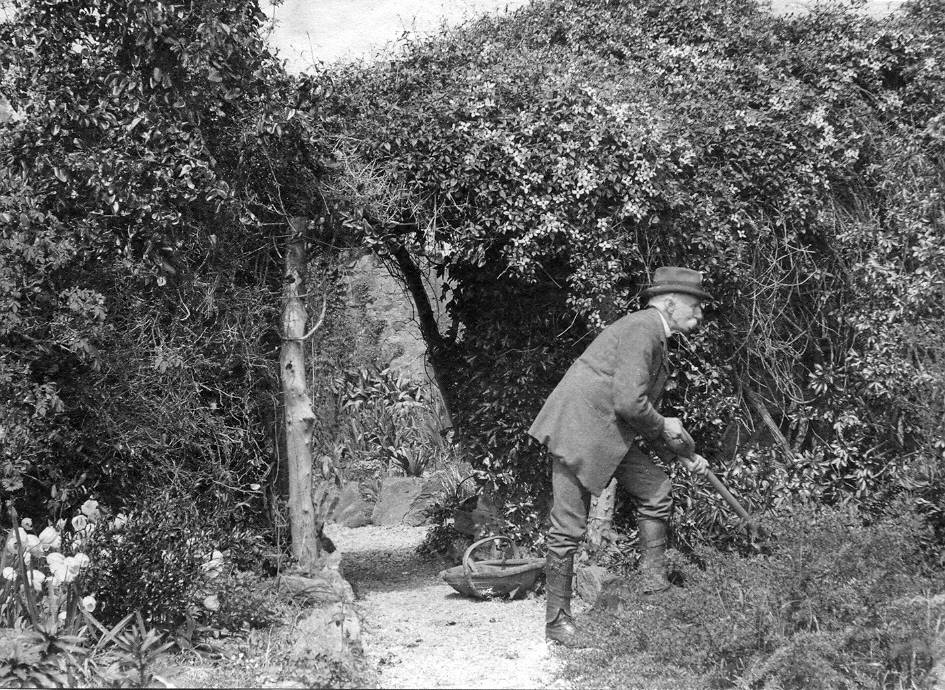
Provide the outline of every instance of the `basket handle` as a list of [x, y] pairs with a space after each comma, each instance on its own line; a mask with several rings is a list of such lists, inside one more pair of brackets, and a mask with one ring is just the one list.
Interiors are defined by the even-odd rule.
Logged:
[[510, 538], [504, 535], [493, 535], [478, 540], [468, 547], [463, 556], [463, 563], [464, 573], [467, 584], [471, 590], [475, 592], [481, 597], [483, 596], [475, 585], [471, 577], [476, 571], [470, 558], [471, 554], [479, 547], [490, 542], [504, 540], [511, 544], [513, 543]]

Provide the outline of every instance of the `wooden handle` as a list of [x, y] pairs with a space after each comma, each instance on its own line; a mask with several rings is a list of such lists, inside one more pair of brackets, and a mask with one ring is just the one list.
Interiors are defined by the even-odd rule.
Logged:
[[706, 475], [709, 481], [716, 490], [744, 521], [749, 522], [751, 521], [749, 514], [739, 502], [729, 491], [725, 486], [711, 470], [708, 470]]

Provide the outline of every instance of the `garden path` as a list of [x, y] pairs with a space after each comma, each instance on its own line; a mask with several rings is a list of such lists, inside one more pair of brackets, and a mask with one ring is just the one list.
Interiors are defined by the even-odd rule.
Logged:
[[544, 599], [477, 601], [459, 595], [437, 575], [447, 564], [422, 558], [416, 551], [428, 527], [370, 526], [351, 528], [327, 524], [325, 530], [343, 555], [342, 572], [354, 587], [363, 617], [362, 641], [367, 659], [377, 671], [381, 688], [566, 688], [570, 686], [554, 677], [560, 665], [543, 639]]

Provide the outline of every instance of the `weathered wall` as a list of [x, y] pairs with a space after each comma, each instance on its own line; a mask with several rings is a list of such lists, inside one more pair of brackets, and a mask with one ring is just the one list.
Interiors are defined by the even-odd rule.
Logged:
[[[354, 319], [361, 319], [357, 326], [363, 333], [369, 329], [380, 329], [377, 337], [379, 346], [378, 359], [380, 365], [405, 374], [415, 380], [432, 381], [425, 344], [421, 336], [412, 301], [401, 284], [391, 276], [384, 264], [374, 254], [365, 254], [353, 258], [347, 265], [347, 308]], [[443, 330], [446, 321], [445, 306], [439, 298], [442, 283], [433, 276], [427, 275], [427, 293]]]

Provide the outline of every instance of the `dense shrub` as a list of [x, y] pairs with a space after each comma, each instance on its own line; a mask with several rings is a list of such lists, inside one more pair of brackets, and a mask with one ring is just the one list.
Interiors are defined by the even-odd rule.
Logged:
[[[875, 499], [909, 467], [941, 463], [942, 375], [942, 300], [941, 109], [945, 99], [941, 3], [916, 1], [900, 17], [882, 23], [840, 7], [822, 7], [805, 16], [774, 18], [753, 2], [559, 0], [527, 6], [509, 18], [488, 18], [429, 42], [406, 45], [401, 59], [339, 73], [335, 105], [341, 150], [353, 183], [345, 189], [357, 210], [346, 217], [383, 251], [404, 247], [451, 278], [450, 310], [462, 327], [444, 337], [448, 392], [471, 454], [507, 495], [510, 521], [532, 523], [545, 470], [523, 432], [563, 370], [601, 326], [637, 305], [636, 297], [655, 265], [681, 263], [703, 269], [715, 298], [704, 332], [674, 345], [675, 374], [663, 408], [683, 416], [705, 454], [725, 450], [714, 463], [732, 478], [738, 473], [751, 504], [761, 507], [806, 494], [828, 502]], [[768, 453], [761, 403], [787, 440], [791, 455]], [[704, 513], [688, 524], [703, 527], [719, 521]]]
[[204, 564], [208, 562], [217, 544], [193, 502], [186, 498], [166, 494], [147, 497], [131, 507], [121, 526], [115, 529], [101, 529], [93, 533], [86, 547], [92, 562], [85, 585], [95, 593], [99, 604], [99, 617], [107, 624], [114, 624], [130, 612], [140, 611], [146, 620], [168, 627], [179, 625], [189, 617], [194, 619], [200, 605], [198, 596], [205, 583]]
[[[268, 503], [264, 490], [279, 443], [276, 354], [280, 341], [278, 305], [283, 267], [279, 249], [290, 214], [318, 217], [321, 203], [310, 198], [324, 167], [316, 111], [322, 88], [318, 78], [291, 79], [268, 49], [263, 30], [266, 18], [255, 1], [185, 3], [16, 1], [0, 24], [0, 89], [19, 115], [0, 125], [0, 475], [4, 497], [29, 514], [57, 519], [94, 493], [113, 509], [151, 499], [167, 489], [204, 511], [199, 531], [172, 540], [170, 532], [189, 529], [189, 523], [157, 522], [155, 535], [187, 565], [186, 539], [259, 525]], [[141, 558], [155, 545], [143, 531], [126, 545]], [[141, 597], [173, 593], [156, 585], [140, 589]], [[158, 599], [136, 602], [151, 612], [160, 607]]]

